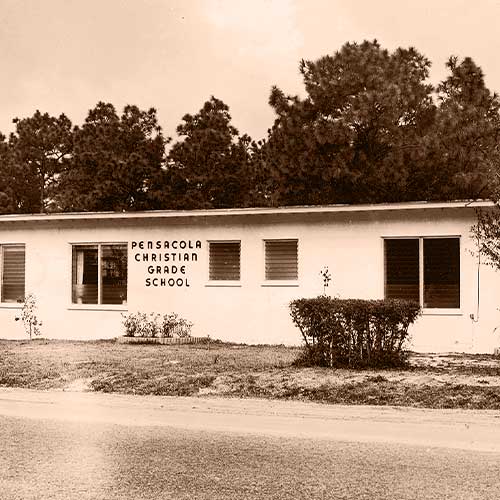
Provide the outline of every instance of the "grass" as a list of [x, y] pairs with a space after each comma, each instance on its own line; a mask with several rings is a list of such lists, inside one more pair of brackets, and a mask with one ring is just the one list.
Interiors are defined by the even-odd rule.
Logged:
[[356, 404], [393, 405], [432, 408], [500, 409], [500, 360], [490, 355], [411, 355], [409, 370], [355, 370], [295, 367], [293, 363], [300, 353], [300, 348], [279, 346], [249, 346], [226, 344], [168, 346], [119, 344], [112, 341], [85, 342], [36, 340], [32, 341], [12, 341], [0, 340], [0, 386], [40, 389], [76, 390], [180, 396], [198, 396], [251, 397], [316, 401], [333, 404]]

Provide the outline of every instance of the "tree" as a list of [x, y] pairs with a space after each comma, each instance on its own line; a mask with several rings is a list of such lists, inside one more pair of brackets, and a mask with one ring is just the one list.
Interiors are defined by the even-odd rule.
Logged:
[[12, 179], [10, 151], [8, 144], [4, 135], [0, 134], [0, 214], [13, 213], [17, 212], [17, 206], [14, 191], [12, 187]]
[[138, 210], [156, 208], [152, 187], [161, 172], [165, 158], [165, 146], [169, 139], [164, 138], [156, 116], [156, 110], [152, 108], [147, 111], [140, 110], [137, 106], [126, 105], [120, 117], [112, 104], [100, 102], [90, 111], [83, 125], [74, 129], [74, 153], [67, 169], [61, 174], [60, 189], [57, 200], [64, 211], [107, 211]]
[[472, 233], [477, 239], [479, 253], [495, 268], [500, 269], [500, 112], [500, 100], [498, 95], [489, 91], [485, 85], [483, 71], [468, 57], [459, 63], [457, 57], [451, 57], [447, 64], [451, 74], [438, 88], [441, 101], [436, 128], [436, 136], [440, 143], [438, 147], [442, 152], [440, 156], [440, 169], [448, 181], [448, 185], [465, 198], [489, 197], [496, 202], [496, 207], [478, 211], [478, 223], [472, 227]]
[[460, 64], [456, 57], [451, 57], [446, 64], [451, 73], [438, 87], [439, 105], [434, 125], [429, 135], [427, 146], [428, 163], [432, 163], [426, 170], [428, 191], [424, 193], [426, 199], [438, 198], [473, 199], [492, 196], [492, 179], [499, 170], [500, 162], [499, 148], [500, 130], [500, 101], [497, 93], [491, 93], [485, 85], [483, 71], [469, 58], [465, 58]]
[[9, 137], [10, 159], [10, 173], [14, 182], [14, 189], [19, 190], [16, 194], [19, 211], [26, 212], [44, 212], [51, 208], [52, 198], [58, 182], [59, 175], [71, 153], [72, 145], [71, 122], [64, 114], [54, 117], [37, 110], [32, 117], [20, 119], [16, 117], [13, 121], [16, 125], [16, 130]]
[[316, 61], [301, 61], [300, 69], [308, 95], [303, 99], [288, 95], [274, 86], [269, 101], [277, 115], [265, 146], [265, 160], [271, 176], [268, 183], [273, 191], [270, 195], [275, 204], [310, 204], [394, 201], [408, 198], [413, 162], [420, 157], [420, 146], [433, 122], [435, 111], [432, 96], [432, 86], [426, 83], [430, 62], [414, 49], [397, 49], [393, 54], [381, 48], [377, 41], [360, 43], [348, 43], [332, 56], [325, 56]]
[[6, 140], [4, 136], [0, 134], [0, 213], [32, 213], [40, 211], [40, 187], [37, 179], [33, 172], [27, 169], [26, 165], [19, 161], [13, 149]]
[[476, 238], [478, 245], [478, 251], [480, 255], [485, 257], [487, 262], [495, 268], [500, 270], [500, 206], [497, 197], [497, 205], [491, 210], [483, 210], [478, 212], [478, 223], [472, 227], [472, 233]]
[[169, 186], [170, 194], [166, 203], [173, 208], [191, 209], [196, 208], [221, 208], [247, 206], [252, 203], [249, 198], [252, 184], [252, 175], [251, 159], [252, 141], [248, 135], [240, 136], [236, 128], [230, 124], [231, 119], [228, 106], [218, 99], [212, 96], [196, 115], [185, 114], [183, 121], [177, 128], [177, 133], [183, 138], [172, 146], [168, 157], [169, 161], [166, 175], [168, 179], [165, 184]]

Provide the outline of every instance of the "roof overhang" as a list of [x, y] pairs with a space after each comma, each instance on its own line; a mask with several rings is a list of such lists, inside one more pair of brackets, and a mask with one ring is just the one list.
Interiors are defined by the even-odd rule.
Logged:
[[495, 207], [495, 203], [489, 200], [470, 200], [466, 201], [434, 202], [413, 202], [370, 204], [343, 205], [305, 206], [294, 206], [274, 208], [242, 208], [220, 209], [190, 210], [170, 210], [123, 212], [72, 212], [41, 214], [9, 214], [0, 216], [0, 224], [5, 222], [68, 221], [111, 220], [164, 219], [180, 219], [220, 217], [245, 216], [264, 216], [312, 214], [326, 214], [360, 212], [400, 211], [413, 210], [468, 209], [489, 208]]

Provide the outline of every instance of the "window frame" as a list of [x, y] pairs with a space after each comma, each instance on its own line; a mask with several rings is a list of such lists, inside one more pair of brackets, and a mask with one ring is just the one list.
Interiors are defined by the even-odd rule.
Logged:
[[[419, 303], [422, 309], [422, 315], [463, 315], [462, 307], [463, 305], [462, 267], [463, 263], [462, 252], [462, 236], [456, 235], [399, 236], [382, 236], [383, 262], [384, 273], [383, 276], [383, 296], [386, 297], [386, 279], [387, 275], [386, 265], [385, 240], [416, 240], [420, 243], [418, 244], [419, 252]], [[460, 307], [456, 308], [440, 308], [424, 307], [424, 240], [430, 239], [453, 239], [458, 240], [459, 258], [459, 301]]]
[[[21, 308], [26, 296], [26, 243], [11, 243], [0, 243], [0, 307], [5, 308]], [[4, 265], [4, 247], [22, 247], [24, 250], [24, 295], [21, 301], [5, 301], [2, 291], [3, 289]]]
[[[69, 259], [70, 263], [69, 282], [69, 305], [68, 309], [79, 309], [90, 310], [94, 309], [101, 310], [117, 310], [124, 311], [128, 310], [129, 278], [129, 245], [127, 241], [86, 241], [82, 242], [69, 242]], [[120, 304], [102, 303], [102, 247], [107, 246], [114, 246], [112, 245], [125, 247], [126, 251], [127, 265], [126, 284], [127, 300]], [[98, 303], [79, 303], [73, 302], [73, 249], [76, 247], [97, 247], [97, 291]]]
[[[207, 281], [205, 286], [210, 287], [241, 287], [242, 269], [242, 243], [241, 239], [227, 239], [217, 240], [211, 239], [213, 240], [207, 240], [207, 263], [206, 267], [207, 271]], [[239, 260], [238, 264], [239, 268], [239, 280], [212, 279], [210, 275], [211, 255], [211, 250], [212, 244], [227, 244], [229, 243], [235, 243], [239, 244]]]
[[[298, 287], [299, 285], [300, 268], [299, 261], [299, 255], [300, 249], [299, 242], [299, 238], [265, 238], [262, 240], [263, 266], [263, 277], [261, 287]], [[267, 242], [296, 242], [296, 257], [297, 273], [297, 277], [293, 279], [268, 279], [266, 275], [267, 249]]]

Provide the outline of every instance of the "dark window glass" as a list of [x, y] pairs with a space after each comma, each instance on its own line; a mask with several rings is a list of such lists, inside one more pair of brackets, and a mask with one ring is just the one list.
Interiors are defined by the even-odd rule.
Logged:
[[103, 304], [121, 304], [126, 302], [127, 296], [127, 245], [102, 245], [101, 250], [101, 280], [102, 284], [101, 295]]
[[460, 244], [458, 238], [430, 238], [424, 240], [424, 308], [460, 308]]
[[121, 304], [126, 302], [127, 298], [127, 244], [103, 244], [101, 245], [74, 245], [72, 252], [72, 302], [78, 304]]
[[412, 300], [419, 303], [419, 239], [385, 239], [385, 297], [389, 299], [399, 299]]
[[79, 304], [98, 304], [98, 249], [97, 245], [91, 245], [87, 246], [74, 246], [72, 258], [72, 302]]

